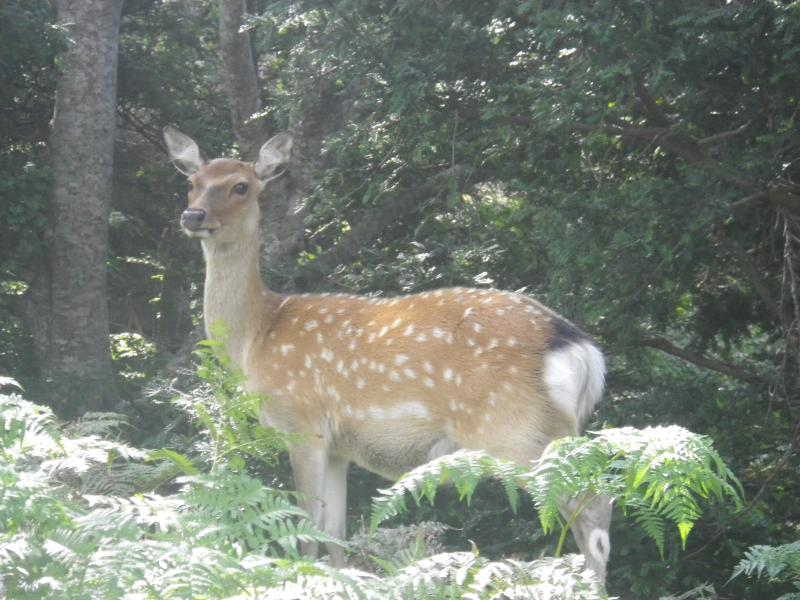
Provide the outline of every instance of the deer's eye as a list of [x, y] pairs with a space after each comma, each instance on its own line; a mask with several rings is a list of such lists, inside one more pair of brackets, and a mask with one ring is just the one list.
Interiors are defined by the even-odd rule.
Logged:
[[233, 188], [233, 192], [238, 195], [246, 195], [248, 191], [248, 185], [245, 183], [237, 183]]

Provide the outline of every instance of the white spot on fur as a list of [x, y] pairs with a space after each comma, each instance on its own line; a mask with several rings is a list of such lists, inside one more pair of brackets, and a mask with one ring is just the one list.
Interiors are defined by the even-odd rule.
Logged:
[[328, 362], [332, 362], [334, 358], [334, 356], [333, 352], [329, 349], [326, 348], [322, 350], [320, 354], [321, 358]]
[[467, 318], [474, 311], [473, 307], [469, 307], [464, 311], [463, 318]]
[[365, 379], [363, 379], [359, 377], [356, 381], [355, 384], [356, 388], [360, 390], [364, 388], [366, 384], [364, 380]]
[[423, 381], [424, 385], [429, 388], [434, 388], [435, 386], [435, 382], [429, 377], [425, 377]]
[[395, 358], [395, 364], [399, 366], [404, 364], [409, 361], [408, 360], [408, 356], [403, 354], [397, 354]]
[[480, 332], [482, 329], [482, 327], [480, 323], [474, 323], [473, 325], [473, 329], [476, 333], [480, 333]]
[[412, 401], [399, 403], [389, 407], [381, 407], [373, 406], [368, 409], [368, 413], [371, 418], [378, 420], [391, 420], [412, 418], [423, 419], [428, 419], [430, 415], [426, 406], [420, 402]]
[[404, 375], [409, 379], [416, 379], [416, 373], [411, 369], [407, 367], [406, 366], [403, 370]]
[[331, 324], [335, 321], [335, 317], [332, 315], [327, 315], [324, 320], [324, 323], [327, 324]]
[[398, 382], [401, 380], [400, 375], [397, 370], [391, 370], [389, 373], [389, 377], [390, 381], [394, 382]]
[[416, 338], [415, 338], [417, 342], [426, 342], [427, 340], [427, 335], [423, 333], [417, 335]]
[[443, 373], [443, 377], [444, 381], [448, 382], [452, 379], [453, 375], [453, 370], [449, 367], [448, 367], [444, 369]]
[[434, 327], [432, 331], [432, 334], [434, 338], [440, 339], [444, 337], [445, 335], [445, 331], [438, 327]]
[[319, 326], [318, 325], [317, 321], [313, 320], [312, 320], [305, 323], [304, 328], [306, 331], [310, 331], [317, 328]]
[[423, 369], [424, 369], [426, 373], [431, 374], [435, 371], [431, 362], [427, 360], [424, 361], [423, 362]]
[[408, 325], [407, 325], [402, 334], [404, 337], [408, 337], [412, 335], [415, 329], [415, 325], [414, 324], [410, 324]]

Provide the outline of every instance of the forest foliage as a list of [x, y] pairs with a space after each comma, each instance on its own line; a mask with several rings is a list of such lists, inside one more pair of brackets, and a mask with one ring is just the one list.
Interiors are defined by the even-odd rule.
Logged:
[[[686, 538], [666, 535], [658, 545], [646, 539], [665, 529], [654, 520], [636, 528], [618, 511], [608, 578], [610, 594], [647, 599], [694, 589], [696, 597], [772, 597], [791, 592], [798, 579], [800, 388], [800, 3], [793, 1], [576, 1], [420, 2], [356, 0], [250, 0], [246, 25], [256, 63], [263, 109], [256, 118], [270, 133], [289, 128], [310, 174], [308, 185], [277, 183], [302, 190], [299, 243], [265, 263], [265, 279], [280, 291], [334, 291], [393, 294], [459, 284], [520, 290], [540, 299], [597, 336], [609, 359], [608, 391], [592, 427], [594, 445], [622, 428], [679, 427], [705, 436], [741, 483], [743, 501], [710, 505]], [[145, 469], [118, 497], [157, 492], [188, 507], [192, 489], [206, 489], [189, 467], [199, 455], [219, 464], [240, 456], [232, 486], [264, 486], [241, 469], [270, 484], [252, 493], [259, 512], [291, 486], [285, 463], [253, 448], [280, 446], [281, 441], [251, 422], [249, 400], [238, 405], [237, 384], [200, 357], [200, 381], [189, 358], [201, 312], [202, 262], [199, 249], [179, 235], [177, 220], [186, 192], [161, 148], [160, 130], [169, 123], [188, 133], [214, 156], [238, 153], [220, 68], [216, 0], [126, 0], [121, 24], [114, 185], [111, 213], [108, 300], [117, 396], [107, 408], [119, 417], [89, 416], [83, 423], [97, 428], [95, 464], [110, 465], [98, 484], [113, 475], [124, 459]], [[70, 38], [46, 0], [10, 0], [0, 5], [0, 216], [6, 233], [0, 241], [0, 373], [22, 383], [27, 400], [57, 408], [33, 348], [33, 325], [26, 303], [48, 248], [50, 182], [49, 131], [61, 54]], [[448, 527], [440, 538], [447, 550], [479, 549], [431, 569], [472, 562], [472, 575], [553, 554], [557, 543], [534, 524], [534, 501], [522, 493], [516, 513], [509, 506], [504, 485], [483, 482], [466, 510], [456, 490], [446, 488], [399, 522], [436, 521]], [[52, 545], [56, 580], [78, 567], [102, 539], [89, 516], [113, 505], [75, 503], [75, 496], [109, 491], [83, 489], [52, 497], [52, 473], [39, 472], [52, 456], [13, 456], [3, 451], [4, 482], [23, 487], [43, 531], [74, 535], [79, 522], [88, 538], [55, 540], [75, 555]], [[13, 401], [49, 453], [88, 452], [86, 435], [64, 433], [40, 407]], [[126, 516], [125, 543], [148, 538], [149, 552], [168, 551], [148, 534], [160, 525], [139, 520], [145, 497], [113, 501]], [[351, 473], [351, 531], [370, 513], [371, 496], [386, 483], [358, 470]], [[197, 555], [174, 557], [202, 568], [223, 531], [200, 543], [196, 523], [169, 521], [164, 531], [189, 530]], [[286, 554], [273, 576], [330, 577]], [[30, 560], [43, 564], [44, 538], [33, 531]], [[231, 583], [243, 575], [229, 558], [219, 559]], [[20, 522], [3, 521], [3, 547]], [[143, 462], [142, 448], [162, 450], [153, 463]], [[557, 563], [552, 573], [571, 571], [570, 563]], [[270, 523], [303, 522], [297, 514]], [[225, 453], [235, 439], [243, 452]], [[554, 473], [571, 474], [568, 462]]]

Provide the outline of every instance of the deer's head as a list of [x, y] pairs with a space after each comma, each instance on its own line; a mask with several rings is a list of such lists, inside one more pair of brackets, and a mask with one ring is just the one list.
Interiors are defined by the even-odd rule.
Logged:
[[267, 182], [281, 175], [288, 164], [292, 145], [292, 137], [286, 133], [279, 134], [267, 141], [260, 149], [258, 158], [254, 163], [222, 158], [206, 162], [202, 157], [197, 143], [193, 139], [168, 125], [164, 130], [164, 138], [171, 160], [178, 170], [189, 178], [188, 206], [181, 215], [181, 227], [189, 237], [198, 238], [210, 243], [235, 241], [243, 235], [257, 231], [259, 214], [258, 197]]

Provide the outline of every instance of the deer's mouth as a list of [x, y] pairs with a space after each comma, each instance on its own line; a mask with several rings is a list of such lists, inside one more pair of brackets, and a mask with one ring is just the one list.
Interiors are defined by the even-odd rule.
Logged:
[[212, 237], [215, 232], [217, 228], [206, 228], [190, 229], [186, 227], [183, 227], [183, 230], [186, 235], [191, 238], [206, 239]]

